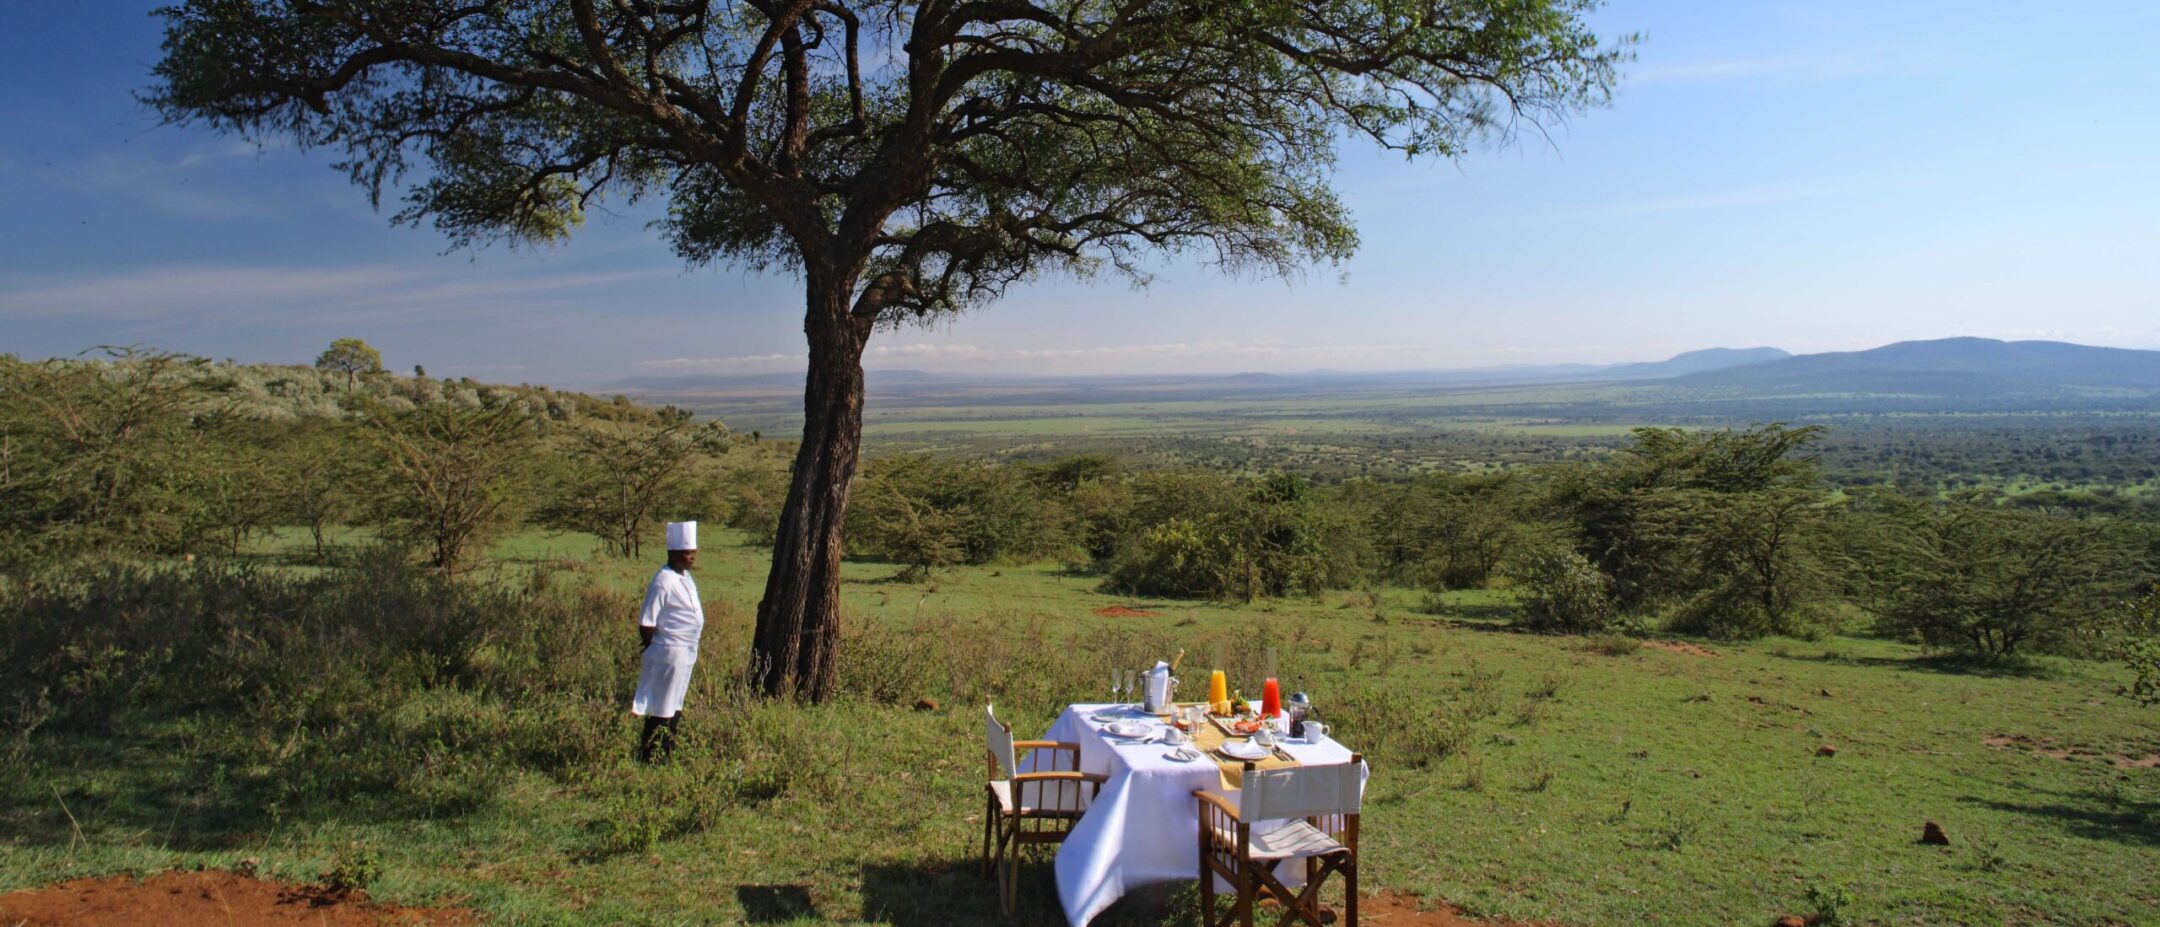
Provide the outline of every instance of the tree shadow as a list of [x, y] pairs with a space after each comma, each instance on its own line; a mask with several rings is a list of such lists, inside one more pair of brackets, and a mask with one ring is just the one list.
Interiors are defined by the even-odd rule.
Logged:
[[219, 851], [262, 843], [272, 834], [323, 821], [363, 817], [375, 820], [453, 819], [479, 811], [492, 802], [498, 783], [477, 777], [415, 794], [376, 769], [346, 758], [338, 745], [310, 751], [279, 761], [245, 753], [237, 743], [205, 748], [167, 725], [123, 724], [109, 733], [72, 730], [41, 730], [10, 775], [0, 777], [0, 815], [9, 820], [11, 837], [22, 844], [65, 847], [80, 841], [113, 839], [185, 852]]
[[2160, 847], [2160, 800], [2151, 800], [2094, 790], [2058, 791], [2019, 785], [2020, 790], [2035, 796], [2031, 802], [1994, 800], [1966, 797], [1961, 802], [1998, 811], [2028, 815], [2051, 820], [2073, 835], [2087, 839], [2113, 842], [2133, 846]]
[[816, 920], [820, 917], [805, 885], [743, 885], [736, 888], [736, 896], [748, 923], [780, 923], [797, 920]]
[[2006, 659], [1984, 660], [1961, 654], [1932, 654], [1910, 657], [1858, 657], [1826, 653], [1819, 660], [1856, 667], [1897, 669], [1905, 671], [1986, 678], [2043, 679], [2054, 678], [2060, 675], [2056, 669], [2042, 662], [2026, 659]]
[[[983, 875], [977, 857], [869, 864], [861, 869], [863, 907], [861, 920], [901, 927], [943, 927], [947, 925], [1045, 925], [1064, 925], [1066, 921], [1058, 895], [1051, 850], [1023, 854], [1020, 866], [1016, 908], [1010, 919], [999, 911], [997, 878]], [[1197, 894], [1193, 882], [1172, 882], [1133, 890], [1089, 922], [1094, 927], [1187, 927], [1197, 923]]]

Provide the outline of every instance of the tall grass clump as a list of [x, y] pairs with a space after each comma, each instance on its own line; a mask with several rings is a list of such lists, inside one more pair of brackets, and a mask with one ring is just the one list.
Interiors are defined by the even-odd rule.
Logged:
[[29, 754], [31, 739], [55, 734], [129, 741], [175, 733], [176, 760], [213, 771], [222, 794], [206, 799], [283, 814], [300, 807], [374, 801], [418, 814], [450, 813], [483, 805], [502, 783], [505, 768], [559, 773], [628, 748], [624, 706], [636, 673], [636, 654], [621, 625], [635, 605], [623, 596], [560, 580], [546, 570], [518, 582], [444, 576], [415, 566], [400, 552], [386, 549], [359, 556], [347, 567], [307, 576], [212, 562], [149, 566], [113, 561], [5, 585], [0, 596], [0, 705], [36, 707], [0, 714], [14, 755]]

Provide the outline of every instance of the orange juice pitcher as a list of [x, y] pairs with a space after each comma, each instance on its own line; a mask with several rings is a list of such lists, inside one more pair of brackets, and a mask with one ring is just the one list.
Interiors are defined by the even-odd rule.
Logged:
[[1225, 672], [1219, 669], [1211, 672], [1209, 681], [1208, 696], [1211, 711], [1218, 715], [1225, 715], [1229, 713], [1227, 685]]

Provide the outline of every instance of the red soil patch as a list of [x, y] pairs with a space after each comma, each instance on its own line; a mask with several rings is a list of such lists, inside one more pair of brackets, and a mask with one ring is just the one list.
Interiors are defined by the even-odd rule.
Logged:
[[1715, 652], [1703, 647], [1689, 643], [1676, 641], [1654, 640], [1644, 640], [1643, 645], [1654, 649], [1700, 657], [1713, 657], [1718, 656]]
[[1156, 613], [1150, 610], [1123, 606], [1108, 606], [1095, 609], [1093, 614], [1103, 617], [1153, 617]]
[[1551, 922], [1527, 922], [1496, 920], [1480, 920], [1464, 916], [1458, 908], [1443, 904], [1427, 907], [1415, 896], [1389, 890], [1360, 899], [1359, 922], [1377, 927], [1558, 927]]
[[362, 892], [339, 892], [321, 887], [265, 881], [226, 871], [164, 872], [140, 883], [128, 876], [78, 880], [0, 895], [0, 925], [7, 927], [232, 927], [268, 927], [272, 925], [314, 925], [318, 927], [468, 927], [478, 922], [468, 910], [445, 908], [407, 908], [371, 903]]

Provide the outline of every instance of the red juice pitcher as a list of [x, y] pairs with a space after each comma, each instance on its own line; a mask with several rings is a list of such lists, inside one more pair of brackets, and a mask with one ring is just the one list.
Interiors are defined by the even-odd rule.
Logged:
[[1281, 710], [1280, 689], [1277, 679], [1269, 676], [1264, 683], [1261, 713], [1263, 717], [1272, 718], [1280, 716]]

